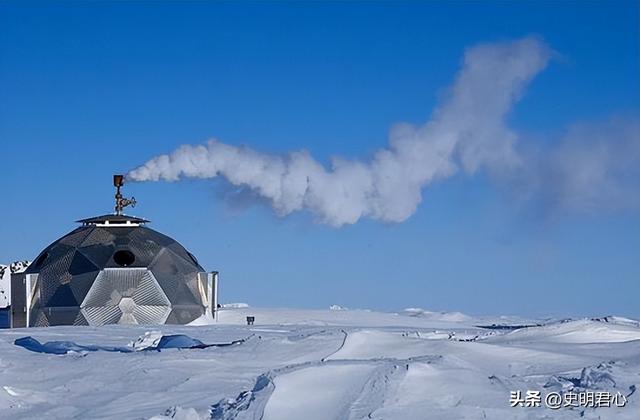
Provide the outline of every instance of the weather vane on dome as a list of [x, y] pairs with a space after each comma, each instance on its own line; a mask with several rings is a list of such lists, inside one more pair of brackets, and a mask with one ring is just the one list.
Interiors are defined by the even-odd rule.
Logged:
[[124, 183], [124, 176], [117, 174], [113, 176], [113, 183], [116, 188], [115, 201], [115, 211], [117, 215], [122, 215], [124, 208], [130, 206], [135, 208], [136, 202], [135, 197], [131, 197], [131, 199], [124, 198], [120, 190]]

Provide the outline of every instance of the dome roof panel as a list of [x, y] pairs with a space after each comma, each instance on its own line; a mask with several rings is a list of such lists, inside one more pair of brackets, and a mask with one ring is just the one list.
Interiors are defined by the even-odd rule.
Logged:
[[47, 301], [55, 292], [55, 290], [65, 279], [71, 264], [76, 249], [65, 245], [61, 245], [51, 248], [48, 259], [39, 272], [38, 281], [42, 286], [41, 291], [41, 296], [43, 301]]
[[81, 253], [76, 251], [71, 262], [68, 272], [74, 276], [89, 272], [95, 271], [99, 270], [97, 266]]
[[112, 257], [115, 251], [115, 246], [112, 244], [96, 244], [91, 246], [79, 248], [77, 251], [81, 253], [97, 267], [100, 268], [105, 267], [108, 262]]
[[63, 244], [76, 247], [80, 245], [92, 231], [92, 228], [86, 227], [80, 227], [61, 238], [58, 242]]
[[165, 323], [172, 324], [186, 324], [193, 321], [202, 315], [202, 311], [201, 313], [196, 306], [188, 305], [173, 305], [171, 312]]
[[44, 307], [70, 307], [79, 306], [80, 302], [78, 302], [69, 284], [64, 284], [56, 288], [55, 293], [46, 300], [42, 302]]
[[[199, 305], [200, 303], [197, 297], [197, 274], [199, 270], [194, 264], [190, 264], [167, 248], [164, 248], [149, 268], [152, 272], [165, 293], [174, 304], [182, 304], [186, 305], [193, 304]], [[194, 285], [189, 284], [189, 279], [194, 279]]]
[[134, 230], [131, 234], [132, 239], [139, 241], [146, 241], [150, 240], [156, 243], [160, 246], [166, 246], [173, 243], [177, 243], [177, 241], [172, 238], [152, 229], [145, 227], [141, 227]]
[[82, 302], [86, 296], [97, 276], [100, 271], [92, 271], [90, 272], [86, 272], [82, 274], [73, 276], [72, 281], [68, 284], [71, 289], [77, 302]]
[[195, 257], [189, 252], [181, 245], [176, 242], [167, 246], [174, 254], [178, 256], [184, 260], [188, 263], [197, 267], [199, 271], [204, 271]]
[[103, 245], [112, 244], [115, 239], [115, 235], [111, 232], [117, 232], [117, 229], [109, 229], [98, 227], [88, 227], [91, 231], [87, 237], [83, 241], [80, 247], [86, 247], [96, 245]]
[[131, 239], [125, 234], [123, 235], [117, 235], [115, 239], [114, 240], [114, 244], [118, 247], [122, 247], [127, 246], [131, 243]]

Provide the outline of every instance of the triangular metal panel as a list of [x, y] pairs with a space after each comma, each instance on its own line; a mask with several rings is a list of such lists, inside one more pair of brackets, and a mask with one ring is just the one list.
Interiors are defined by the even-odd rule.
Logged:
[[140, 227], [133, 231], [130, 236], [135, 240], [150, 240], [156, 243], [160, 246], [165, 246], [170, 244], [176, 242], [174, 239], [161, 233], [149, 228], [145, 227]]
[[35, 318], [30, 322], [32, 327], [46, 327], [50, 326], [49, 321], [45, 314], [43, 310], [39, 310], [35, 315]]
[[115, 239], [115, 235], [111, 233], [110, 229], [107, 229], [99, 227], [95, 227], [89, 235], [85, 239], [82, 243], [80, 247], [88, 247], [96, 245], [100, 245], [103, 246], [109, 244], [113, 244]]
[[98, 307], [82, 307], [81, 312], [85, 318], [91, 326], [97, 326], [109, 324], [114, 324], [118, 322], [122, 315], [121, 309], [117, 306], [102, 306]]
[[183, 260], [189, 265], [193, 265], [195, 270], [200, 271], [204, 271], [203, 269], [195, 259], [195, 257], [192, 257], [190, 253], [181, 245], [176, 242], [165, 247], [171, 251]]
[[84, 227], [84, 226], [76, 229], [63, 237], [59, 241], [59, 243], [75, 247], [79, 246], [90, 233], [92, 232], [93, 228], [89, 227]]
[[75, 320], [74, 319], [73, 325], [76, 326], [88, 326], [89, 324], [87, 320], [82, 313], [81, 310], [79, 310]]
[[80, 309], [77, 305], [74, 307], [44, 307], [43, 311], [47, 316], [48, 321], [50, 326], [63, 325], [73, 325], [78, 316]]
[[180, 323], [177, 316], [172, 307], [172, 309], [167, 318], [165, 321], [165, 324], [174, 324], [172, 325], [180, 324]]
[[131, 297], [138, 285], [140, 278], [145, 274], [146, 270], [142, 269], [105, 269], [99, 273], [81, 305], [83, 307], [117, 306], [122, 297]]
[[99, 272], [100, 271], [93, 271], [82, 274], [73, 276], [73, 277], [69, 285], [79, 306], [86, 296], [88, 292], [92, 286]]
[[89, 272], [98, 271], [100, 269], [81, 252], [75, 252], [68, 271], [73, 276]]
[[171, 303], [157, 282], [151, 271], [145, 270], [145, 272], [132, 295], [134, 302], [138, 305], [163, 306], [170, 306]]
[[156, 281], [152, 273], [145, 269], [137, 269], [126, 268], [122, 269], [105, 269], [99, 273], [81, 305], [83, 314], [91, 325], [100, 325], [108, 323], [133, 324], [137, 323], [160, 324], [164, 322], [171, 309], [169, 300]]
[[173, 322], [171, 323], [182, 324], [186, 324], [198, 318], [204, 314], [204, 308], [199, 306], [191, 305], [172, 305], [172, 311], [167, 320], [168, 324], [170, 318]]
[[[194, 265], [188, 263], [178, 256], [173, 253], [170, 249], [164, 248], [153, 263], [149, 268], [173, 305], [181, 305], [198, 304], [201, 300], [197, 295], [197, 275], [198, 271]], [[195, 280], [193, 289], [187, 285], [188, 281], [193, 278]]]
[[[128, 247], [131, 241], [131, 240], [126, 234], [117, 234], [114, 240], [114, 245], [117, 247]], [[117, 228], [118, 230], [122, 228]], [[119, 233], [121, 232], [115, 231]]]
[[172, 310], [170, 306], [137, 305], [133, 311], [133, 315], [136, 320], [138, 324], [151, 324], [155, 325], [160, 324], [164, 324], [171, 311]]
[[51, 253], [51, 258], [39, 272], [38, 282], [41, 286], [40, 291], [42, 300], [46, 302], [54, 295], [61, 282], [65, 277], [68, 272], [71, 262], [75, 253], [75, 248], [62, 245], [56, 247]]
[[77, 301], [75, 296], [69, 284], [59, 285], [54, 294], [45, 301], [43, 302], [43, 306], [48, 307], [70, 307], [75, 306], [79, 307], [80, 303]]
[[81, 253], [95, 265], [100, 268], [105, 267], [108, 262], [112, 258], [115, 251], [115, 246], [111, 244], [102, 245], [100, 244], [79, 248], [77, 251]]
[[128, 248], [136, 257], [136, 262], [141, 266], [147, 267], [152, 264], [153, 261], [162, 249], [162, 246], [158, 244], [150, 238], [132, 238], [131, 242], [129, 243]]

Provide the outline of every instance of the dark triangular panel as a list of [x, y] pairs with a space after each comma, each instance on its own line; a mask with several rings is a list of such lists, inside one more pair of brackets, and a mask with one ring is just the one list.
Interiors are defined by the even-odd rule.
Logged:
[[45, 309], [50, 326], [61, 325], [73, 325], [77, 319], [81, 309], [78, 307], [63, 308], [49, 307]]
[[76, 301], [81, 304], [88, 292], [92, 286], [99, 272], [100, 271], [91, 271], [93, 272], [84, 273], [79, 275], [73, 276], [72, 280], [69, 285], [71, 289]]
[[59, 285], [56, 290], [54, 294], [46, 300], [43, 306], [48, 307], [69, 307], [80, 306], [80, 302], [77, 301], [69, 284]]
[[88, 272], [98, 271], [100, 269], [85, 256], [80, 252], [76, 252], [73, 257], [71, 264], [69, 268], [69, 273], [74, 276]]
[[105, 245], [98, 244], [90, 246], [79, 248], [77, 252], [80, 252], [96, 266], [100, 268], [105, 267], [114, 254], [115, 248], [114, 244], [107, 244]]
[[204, 314], [204, 308], [196, 306], [190, 305], [173, 305], [171, 310], [170, 318], [172, 314], [177, 324], [186, 324], [193, 321], [199, 317]]
[[187, 285], [188, 279], [197, 277], [198, 270], [191, 264], [188, 263], [165, 247], [149, 268], [154, 275], [158, 283], [172, 303], [181, 305], [199, 304], [200, 300], [197, 296], [197, 291], [191, 290]]
[[60, 243], [63, 244], [76, 247], [80, 245], [92, 231], [94, 229], [91, 227], [82, 226], [69, 233], [59, 240]]
[[165, 322], [167, 324], [179, 324], [178, 318], [174, 310], [172, 310]]

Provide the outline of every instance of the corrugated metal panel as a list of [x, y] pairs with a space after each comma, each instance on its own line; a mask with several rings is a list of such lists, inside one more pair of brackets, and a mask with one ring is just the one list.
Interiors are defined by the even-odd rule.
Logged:
[[99, 273], [92, 287], [81, 305], [82, 313], [90, 325], [101, 325], [109, 323], [141, 324], [163, 324], [171, 311], [171, 303], [158, 284], [152, 273], [146, 269], [138, 269], [124, 268], [122, 269], [105, 269]]

